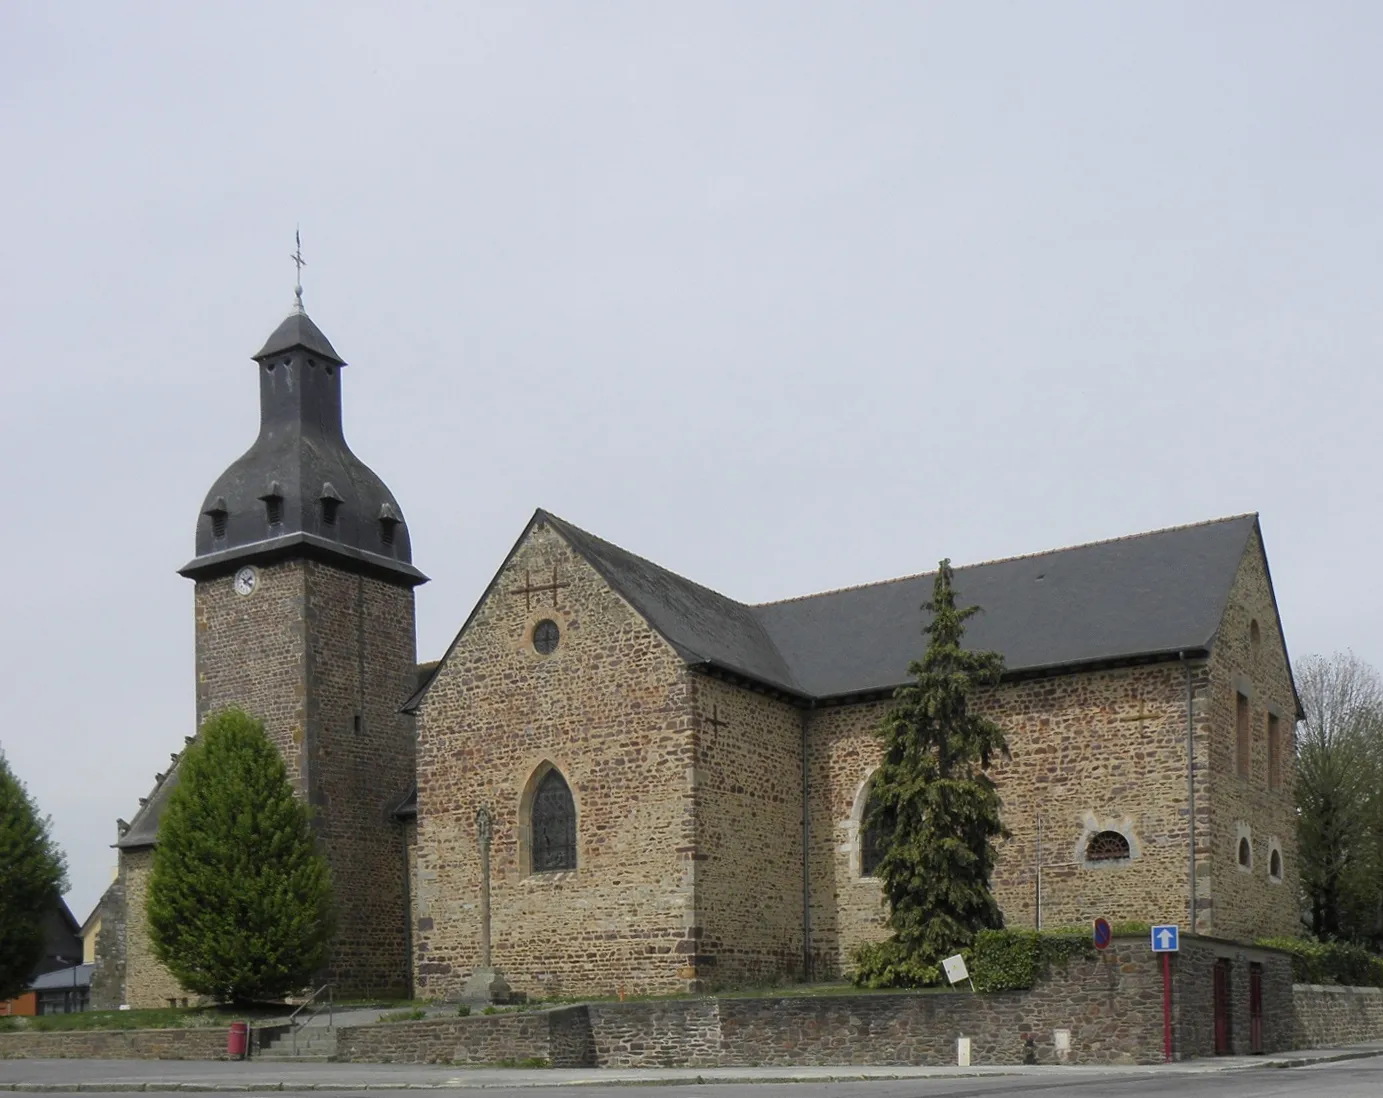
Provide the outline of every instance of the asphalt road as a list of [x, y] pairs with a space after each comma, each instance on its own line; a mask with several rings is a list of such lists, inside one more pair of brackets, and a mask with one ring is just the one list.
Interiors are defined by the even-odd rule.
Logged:
[[[611, 1086], [587, 1076], [574, 1089], [549, 1073], [536, 1073], [522, 1086], [508, 1086], [503, 1079], [469, 1079], [464, 1088], [483, 1086], [486, 1098], [541, 1098], [541, 1092], [557, 1089], [574, 1098], [1023, 1098], [1062, 1098], [1249, 1098], [1380, 1098], [1383, 1094], [1383, 1056], [1291, 1068], [1249, 1067], [1222, 1071], [1213, 1060], [1202, 1065], [1170, 1065], [1164, 1069], [1029, 1069], [1018, 1075], [936, 1077], [842, 1082], [715, 1083], [642, 1085], [634, 1081]], [[44, 1062], [42, 1072], [13, 1073], [20, 1063], [11, 1060], [0, 1074], [0, 1092], [24, 1078], [32, 1085], [47, 1074], [45, 1093], [80, 1093], [83, 1098], [127, 1098], [129, 1090], [103, 1092], [94, 1088], [116, 1081], [93, 1064], [84, 1065], [92, 1072], [72, 1073], [75, 1063]], [[298, 1070], [282, 1089], [254, 1090], [254, 1081], [241, 1076], [237, 1098], [262, 1094], [267, 1098], [289, 1094], [386, 1098], [369, 1084], [397, 1085], [397, 1076], [389, 1080], [376, 1070], [357, 1074], [349, 1082], [337, 1075], [335, 1091], [294, 1090], [293, 1081], [326, 1082], [335, 1066], [323, 1065], [321, 1074], [297, 1064]], [[62, 1086], [80, 1081], [81, 1090], [47, 1090], [47, 1086]], [[47, 1075], [50, 1067], [62, 1075]], [[463, 1090], [448, 1091], [460, 1098]]]

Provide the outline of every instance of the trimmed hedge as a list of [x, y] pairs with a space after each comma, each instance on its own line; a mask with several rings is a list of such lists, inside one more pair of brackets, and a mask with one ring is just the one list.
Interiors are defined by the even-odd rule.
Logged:
[[986, 930], [978, 933], [966, 961], [977, 991], [989, 992], [1028, 989], [1049, 972], [1054, 963], [1065, 964], [1071, 957], [1093, 956], [1096, 952], [1090, 935], [1080, 932], [1057, 932], [1053, 933], [1019, 930]]
[[1336, 942], [1322, 942], [1309, 939], [1289, 938], [1260, 939], [1257, 945], [1286, 952], [1291, 956], [1294, 982], [1306, 984], [1383, 987], [1383, 958], [1358, 945]]
[[[1095, 952], [1091, 935], [1079, 930], [1044, 932], [1021, 930], [983, 930], [977, 934], [973, 945], [962, 952], [976, 991], [989, 992], [1029, 989], [1057, 963], [1065, 964], [1070, 957], [1093, 956]], [[858, 947], [853, 954], [855, 969], [853, 983], [871, 989], [894, 988], [917, 988], [943, 985], [946, 979], [940, 966], [927, 963], [908, 955], [893, 939]]]

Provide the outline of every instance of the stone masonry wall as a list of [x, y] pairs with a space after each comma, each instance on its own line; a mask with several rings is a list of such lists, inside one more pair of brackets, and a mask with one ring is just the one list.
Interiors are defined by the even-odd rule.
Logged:
[[548, 1060], [551, 1053], [551, 1023], [547, 1012], [453, 1018], [349, 1027], [338, 1031], [336, 1059], [353, 1062], [470, 1064], [494, 1064], [532, 1060]]
[[305, 792], [302, 755], [307, 724], [307, 583], [305, 562], [290, 561], [259, 568], [255, 589], [249, 597], [235, 594], [232, 576], [222, 576], [198, 582], [195, 588], [197, 706], [198, 727], [212, 711], [237, 705], [263, 722], [270, 739], [274, 742], [300, 795]]
[[[974, 1065], [1067, 1062], [1081, 1064], [1156, 1063], [1163, 1059], [1162, 982], [1159, 960], [1143, 938], [1118, 940], [1103, 954], [1057, 966], [1031, 990], [993, 994], [956, 992], [761, 998], [705, 998], [640, 1002], [603, 1002], [542, 1012], [372, 1026], [347, 1031], [342, 1055], [359, 1061], [488, 1063], [543, 1057], [554, 1067], [704, 1067], [813, 1064], [944, 1065], [956, 1063], [957, 1037], [970, 1037]], [[1258, 962], [1264, 969], [1264, 1052], [1289, 1048], [1297, 1034], [1288, 958], [1266, 950], [1242, 956], [1232, 944], [1186, 938], [1174, 963], [1174, 1056], [1209, 1055], [1204, 1045], [1211, 1028], [1201, 1009], [1210, 994], [1210, 967], [1221, 954], [1231, 958], [1236, 1020], [1247, 1011], [1247, 965]], [[1069, 1034], [1069, 1052], [1057, 1051], [1058, 1030]], [[1233, 1051], [1249, 1051], [1241, 1040]]]
[[1172, 959], [1174, 1020], [1176, 1025], [1178, 1058], [1214, 1056], [1214, 966], [1221, 961], [1227, 964], [1229, 1051], [1236, 1056], [1253, 1054], [1250, 1009], [1251, 969], [1259, 968], [1263, 996], [1262, 1051], [1275, 1051], [1296, 1047], [1294, 1005], [1290, 958], [1276, 951], [1259, 949], [1220, 939], [1181, 936], [1181, 950]]
[[[1036, 916], [1037, 816], [1041, 813], [1043, 878], [1042, 926], [1085, 925], [1101, 914], [1115, 921], [1186, 922], [1188, 844], [1184, 668], [1174, 665], [1156, 665], [1006, 683], [978, 694], [975, 705], [1004, 728], [1012, 756], [992, 770], [1003, 800], [1003, 818], [1012, 835], [999, 843], [994, 888], [1009, 926], [1034, 926]], [[855, 944], [884, 936], [884, 910], [879, 882], [859, 876], [859, 828], [866, 784], [882, 753], [876, 730], [888, 704], [881, 702], [817, 710], [811, 723], [812, 877], [813, 944], [829, 971], [842, 971]], [[1090, 836], [1101, 830], [1115, 830], [1127, 837], [1133, 857], [1118, 864], [1086, 863], [1084, 855]]]
[[152, 1009], [199, 999], [190, 995], [155, 957], [150, 936], [146, 905], [153, 858], [152, 847], [140, 850], [120, 850], [120, 874], [125, 884], [126, 1001], [132, 1009]]
[[[1287, 655], [1260, 541], [1255, 532], [1231, 591], [1212, 655], [1205, 730], [1209, 743], [1208, 821], [1200, 837], [1203, 863], [1197, 887], [1204, 910], [1198, 930], [1221, 937], [1246, 938], [1299, 933], [1297, 843], [1293, 800], [1296, 710]], [[1249, 697], [1250, 765], [1248, 778], [1240, 776], [1237, 769], [1236, 692]], [[1281, 742], [1279, 754], [1280, 782], [1276, 788], [1269, 787], [1268, 715], [1276, 714]], [[1250, 866], [1239, 866], [1237, 849], [1240, 836], [1248, 836], [1251, 848]], [[1280, 852], [1282, 873], [1279, 880], [1269, 876], [1273, 850]], [[1256, 623], [1258, 642], [1252, 641]]]
[[223, 1027], [197, 1028], [57, 1031], [0, 1033], [0, 1059], [47, 1059], [60, 1058], [115, 1059], [212, 1060], [227, 1059], [228, 1029]]
[[698, 675], [693, 678], [695, 710], [698, 714], [696, 788], [696, 906], [701, 934], [693, 958], [703, 987], [746, 986], [800, 975], [802, 968], [802, 711], [778, 701]]
[[1297, 985], [1292, 988], [1296, 1026], [1292, 1044], [1296, 1048], [1328, 1048], [1383, 1041], [1383, 989], [1372, 987], [1345, 987], [1310, 985]]
[[341, 992], [405, 993], [408, 982], [407, 866], [402, 826], [391, 814], [413, 782], [415, 741], [412, 718], [398, 711], [415, 687], [414, 595], [411, 589], [311, 561], [306, 565], [308, 680], [305, 742], [309, 751], [308, 793], [331, 868], [340, 913], [328, 974]]
[[[441, 665], [419, 713], [415, 971], [417, 994], [429, 997], [457, 994], [477, 960], [480, 874], [474, 815], [483, 804], [492, 814], [492, 958], [514, 987], [542, 995], [674, 991], [692, 984], [687, 961], [696, 951], [694, 749], [689, 673], [670, 647], [547, 524], [538, 524], [515, 549]], [[573, 871], [530, 873], [527, 810], [532, 791], [548, 766], [558, 768], [571, 789], [577, 813], [577, 865]], [[544, 619], [556, 622], [561, 638], [549, 656], [535, 651], [532, 630]]]
[[408, 982], [406, 866], [402, 829], [390, 814], [411, 783], [414, 739], [411, 720], [397, 711], [413, 689], [415, 672], [414, 601], [412, 589], [315, 561], [295, 560], [259, 567], [256, 588], [248, 597], [236, 594], [230, 575], [203, 580], [196, 586], [198, 722], [215, 710], [235, 704], [261, 720], [284, 759], [292, 781], [314, 810], [314, 823], [331, 867], [339, 914], [338, 930], [326, 974], [340, 994], [403, 994]]
[[101, 928], [96, 941], [95, 966], [93, 970], [90, 997], [90, 1005], [93, 1010], [117, 1009], [125, 1001], [126, 983], [127, 929], [127, 891], [124, 871], [125, 858], [117, 857], [117, 877], [101, 900]]

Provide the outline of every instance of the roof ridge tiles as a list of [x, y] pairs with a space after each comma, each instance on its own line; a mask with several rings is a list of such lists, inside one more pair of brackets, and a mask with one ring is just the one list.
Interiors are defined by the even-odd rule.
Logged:
[[[1164, 534], [1173, 533], [1251, 518], [1257, 518], [1258, 512], [1252, 511], [1200, 521], [1180, 524], [1141, 532], [1084, 542], [1022, 554], [990, 559], [954, 566], [956, 572], [982, 567], [1040, 558], [1079, 549], [1090, 548], [1133, 541]], [[755, 609], [789, 604], [826, 596], [862, 590], [915, 580], [936, 574], [936, 569], [884, 579], [817, 591], [775, 600], [746, 604]]]

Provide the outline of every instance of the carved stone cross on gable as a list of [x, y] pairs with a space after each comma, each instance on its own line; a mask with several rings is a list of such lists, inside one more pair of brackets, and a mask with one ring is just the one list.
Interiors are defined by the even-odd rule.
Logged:
[[558, 568], [555, 563], [553, 566], [551, 583], [535, 585], [532, 581], [530, 571], [525, 569], [525, 586], [515, 589], [511, 593], [516, 595], [523, 594], [526, 601], [526, 610], [532, 610], [532, 599], [533, 595], [551, 591], [553, 608], [557, 608], [557, 594], [559, 589], [569, 586], [569, 582], [558, 582]]
[[709, 726], [717, 732], [723, 727], [727, 727], [730, 722], [718, 719], [718, 706], [713, 705], [713, 711], [711, 717], [702, 716], [703, 723]]

